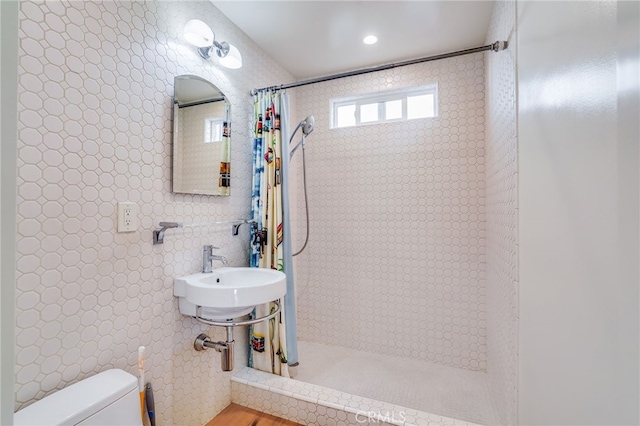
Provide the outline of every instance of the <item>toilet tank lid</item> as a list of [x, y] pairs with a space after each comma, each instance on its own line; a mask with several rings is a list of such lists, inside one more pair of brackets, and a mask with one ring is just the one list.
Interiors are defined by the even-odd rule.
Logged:
[[111, 404], [132, 390], [137, 390], [137, 381], [136, 377], [122, 370], [116, 369], [111, 369], [85, 379], [56, 392], [34, 403], [15, 413], [14, 418], [14, 426], [61, 425], [74, 425]]

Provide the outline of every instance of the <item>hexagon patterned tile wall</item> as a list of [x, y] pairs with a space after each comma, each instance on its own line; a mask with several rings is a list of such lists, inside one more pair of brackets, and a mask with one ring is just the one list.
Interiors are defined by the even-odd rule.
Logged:
[[[484, 60], [482, 53], [430, 62], [303, 87], [296, 90], [297, 110], [292, 116], [301, 119], [310, 113], [315, 115], [315, 131], [307, 139], [306, 157], [311, 227], [309, 247], [295, 260], [298, 295], [299, 336], [304, 340], [444, 364], [450, 366], [482, 371], [486, 369], [485, 279]], [[421, 85], [438, 83], [439, 117], [385, 123], [329, 130], [329, 99]], [[299, 176], [293, 183], [297, 205], [294, 227], [294, 251], [302, 246], [305, 233], [304, 207], [300, 172], [301, 158], [295, 157], [291, 166]]]
[[487, 364], [493, 404], [496, 410], [497, 424], [512, 425], [518, 423], [517, 410], [518, 324], [518, 242], [517, 219], [517, 146], [515, 60], [515, 36], [516, 6], [515, 1], [500, 1], [495, 4], [487, 41], [508, 40], [512, 47], [497, 54], [486, 54], [486, 89], [487, 133], [486, 137], [487, 159], [487, 241], [486, 245], [487, 257]]
[[[152, 246], [152, 230], [160, 220], [199, 222], [249, 217], [250, 206], [251, 166], [250, 89], [292, 79], [289, 75], [207, 1], [171, 2], [66, 2], [22, 1], [20, 14], [17, 305], [15, 406], [16, 410], [60, 388], [111, 367], [121, 368], [135, 374], [138, 345], [147, 346], [147, 378], [154, 384], [159, 424], [203, 424], [230, 402], [229, 373], [221, 373], [217, 352], [197, 353], [191, 348], [194, 337], [207, 328], [179, 314], [172, 292], [172, 277], [200, 270], [202, 244], [217, 244], [234, 265], [248, 264], [248, 232], [244, 228], [239, 237], [231, 237], [230, 227], [193, 228], [168, 232], [164, 245]], [[174, 75], [189, 73], [205, 77], [220, 87], [232, 102], [232, 195], [228, 197], [177, 195], [170, 193], [171, 111]], [[232, 41], [243, 53], [244, 68], [231, 71], [203, 59], [182, 40], [182, 29], [187, 20], [197, 17], [209, 23], [221, 39]], [[133, 201], [139, 205], [141, 224], [138, 233], [116, 234], [116, 202]], [[238, 345], [237, 365], [242, 365], [247, 355], [243, 345]], [[209, 330], [213, 339], [223, 338], [223, 330]]]

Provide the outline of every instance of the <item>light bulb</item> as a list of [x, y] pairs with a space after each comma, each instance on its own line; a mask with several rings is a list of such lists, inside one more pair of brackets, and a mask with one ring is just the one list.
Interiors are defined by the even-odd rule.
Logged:
[[219, 63], [223, 66], [230, 69], [237, 69], [242, 67], [242, 57], [238, 49], [234, 45], [229, 45], [229, 52], [225, 57], [219, 58]]
[[378, 39], [377, 38], [375, 35], [367, 35], [363, 40], [364, 43], [369, 45], [374, 44], [376, 43]]
[[213, 45], [214, 37], [214, 33], [208, 25], [202, 21], [194, 19], [187, 22], [184, 28], [184, 38], [190, 43], [199, 48], [211, 46]]

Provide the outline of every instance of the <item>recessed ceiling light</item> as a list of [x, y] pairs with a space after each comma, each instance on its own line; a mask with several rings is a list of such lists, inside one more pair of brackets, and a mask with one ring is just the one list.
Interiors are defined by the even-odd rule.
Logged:
[[364, 43], [369, 45], [374, 44], [376, 43], [378, 39], [377, 38], [375, 35], [367, 35], [363, 40]]

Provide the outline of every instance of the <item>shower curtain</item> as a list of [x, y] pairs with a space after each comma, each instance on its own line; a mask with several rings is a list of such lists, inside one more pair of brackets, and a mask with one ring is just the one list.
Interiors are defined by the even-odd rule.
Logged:
[[231, 135], [230, 116], [230, 106], [228, 102], [225, 102], [223, 117], [222, 153], [219, 171], [219, 181], [218, 186], [219, 195], [230, 195], [230, 139]]
[[[281, 306], [281, 313], [273, 319], [256, 324], [250, 328], [250, 343], [249, 366], [267, 372], [289, 377], [288, 365], [287, 336], [295, 342], [295, 334], [287, 333], [284, 320], [292, 323], [292, 330], [295, 331], [295, 307], [291, 303], [294, 297], [292, 275], [292, 262], [287, 215], [283, 206], [283, 194], [287, 199], [286, 188], [283, 192], [284, 172], [288, 166], [289, 154], [288, 140], [285, 129], [288, 125], [288, 96], [281, 92], [259, 92], [254, 96], [255, 116], [255, 127], [253, 157], [252, 219], [257, 223], [257, 229], [252, 246], [251, 266], [280, 270], [287, 274], [287, 294]], [[275, 303], [256, 307], [255, 317], [261, 317], [275, 311]], [[292, 315], [287, 315], [287, 308], [292, 309]]]

